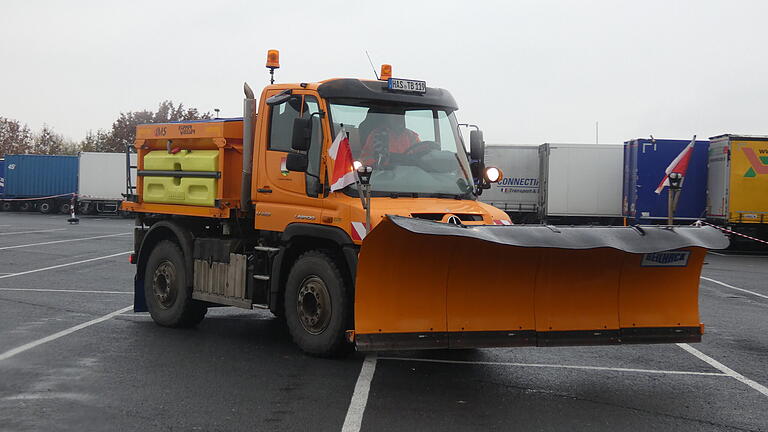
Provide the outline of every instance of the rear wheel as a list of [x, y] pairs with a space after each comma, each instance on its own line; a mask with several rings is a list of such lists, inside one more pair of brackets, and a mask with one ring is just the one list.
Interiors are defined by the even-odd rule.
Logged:
[[23, 202], [19, 204], [19, 210], [25, 212], [33, 210], [33, 205], [31, 202], [27, 201], [23, 201]]
[[41, 213], [45, 214], [49, 214], [53, 212], [55, 207], [54, 208], [54, 203], [51, 201], [43, 201], [43, 202], [39, 204], [38, 208]]
[[65, 202], [60, 204], [58, 209], [60, 213], [67, 214], [71, 213], [70, 212], [70, 204], [69, 202]]
[[350, 293], [344, 278], [331, 253], [324, 251], [316, 250], [304, 253], [296, 261], [291, 269], [286, 282], [284, 315], [288, 329], [295, 343], [304, 351], [312, 355], [325, 356], [339, 355], [350, 351], [352, 346], [345, 339], [345, 331], [352, 327], [352, 302]]
[[144, 285], [145, 298], [151, 316], [158, 325], [169, 327], [190, 327], [196, 325], [204, 318], [208, 307], [202, 302], [192, 299], [192, 291], [186, 280], [186, 274], [183, 254], [177, 245], [171, 241], [165, 240], [157, 244], [150, 254], [145, 272]]
[[79, 213], [83, 215], [86, 215], [91, 214], [91, 210], [92, 204], [88, 202], [80, 202], [79, 205]]

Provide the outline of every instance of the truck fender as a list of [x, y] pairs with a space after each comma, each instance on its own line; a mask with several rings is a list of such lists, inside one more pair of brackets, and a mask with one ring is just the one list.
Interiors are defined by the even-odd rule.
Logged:
[[137, 268], [134, 280], [134, 312], [147, 312], [146, 300], [144, 296], [144, 276], [146, 264], [153, 248], [156, 244], [165, 239], [175, 240], [181, 248], [184, 255], [186, 264], [185, 269], [187, 281], [193, 281], [193, 245], [194, 237], [190, 231], [181, 225], [168, 221], [161, 221], [152, 225], [144, 236], [137, 253]]
[[[359, 248], [354, 244], [350, 236], [343, 230], [337, 227], [303, 223], [293, 223], [288, 225], [282, 234], [281, 239], [284, 245], [287, 245], [300, 238], [318, 239], [333, 243], [339, 247], [345, 259], [352, 280], [354, 283], [357, 265], [357, 252]], [[280, 306], [279, 301], [283, 275], [284, 271], [283, 264], [287, 248], [282, 246], [272, 262], [272, 272], [270, 280], [270, 287], [269, 306], [271, 311], [278, 311]]]

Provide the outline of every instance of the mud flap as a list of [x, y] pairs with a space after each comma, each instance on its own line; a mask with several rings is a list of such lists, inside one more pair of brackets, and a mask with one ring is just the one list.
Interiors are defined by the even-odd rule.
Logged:
[[696, 342], [701, 339], [698, 305], [699, 278], [706, 250], [727, 248], [728, 240], [715, 229], [704, 227], [642, 227], [459, 226], [388, 215], [366, 238], [360, 252], [355, 292], [355, 339], [358, 350], [489, 347], [510, 346], [594, 345], [628, 343]]

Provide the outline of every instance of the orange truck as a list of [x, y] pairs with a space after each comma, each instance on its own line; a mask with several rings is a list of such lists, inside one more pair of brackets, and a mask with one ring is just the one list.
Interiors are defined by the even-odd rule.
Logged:
[[[467, 150], [455, 113], [459, 106], [449, 92], [415, 80], [393, 78], [386, 64], [378, 80], [332, 79], [314, 83], [270, 84], [257, 100], [246, 83], [243, 118], [139, 125], [136, 132], [137, 185], [123, 209], [135, 214], [135, 251], [129, 259], [135, 266], [135, 311], [149, 311], [156, 324], [172, 327], [195, 326], [212, 306], [265, 307], [285, 322], [296, 345], [314, 356], [373, 350], [517, 346], [590, 345], [700, 341], [703, 329], [698, 312], [698, 280], [707, 248], [727, 247], [727, 240], [716, 229], [704, 227], [568, 227], [512, 225], [504, 212], [476, 199], [502, 172], [484, 165], [482, 132], [474, 126]], [[276, 51], [269, 51], [267, 66], [272, 74], [279, 65]]]

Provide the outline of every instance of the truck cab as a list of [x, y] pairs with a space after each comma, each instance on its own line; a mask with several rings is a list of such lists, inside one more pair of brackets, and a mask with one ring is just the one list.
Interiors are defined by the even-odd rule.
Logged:
[[[257, 141], [252, 188], [255, 208], [255, 225], [267, 230], [282, 231], [291, 223], [311, 223], [336, 227], [348, 233], [358, 244], [366, 234], [360, 228], [365, 219], [356, 183], [331, 194], [333, 160], [327, 155], [333, 142], [341, 133], [347, 136], [353, 159], [373, 168], [372, 184], [371, 223], [373, 227], [386, 213], [444, 221], [455, 215], [462, 224], [490, 224], [508, 219], [503, 212], [477, 201], [472, 171], [454, 113], [458, 106], [446, 90], [427, 88], [424, 94], [395, 93], [388, 90], [385, 82], [353, 79], [335, 79], [318, 83], [270, 86], [263, 90], [259, 109], [260, 115], [256, 125]], [[294, 134], [308, 136], [306, 150], [292, 148]], [[306, 129], [293, 130], [295, 119], [307, 119]], [[387, 144], [400, 146], [396, 150], [385, 148]]]

